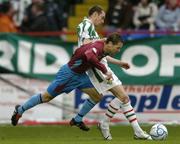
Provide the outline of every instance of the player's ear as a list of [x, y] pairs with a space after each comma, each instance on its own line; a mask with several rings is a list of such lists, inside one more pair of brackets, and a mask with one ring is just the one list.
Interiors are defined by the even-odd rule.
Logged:
[[94, 12], [94, 17], [97, 17], [99, 15], [98, 12]]
[[109, 47], [113, 46], [113, 44], [110, 40], [107, 44], [109, 45], [107, 46], [111, 46]]

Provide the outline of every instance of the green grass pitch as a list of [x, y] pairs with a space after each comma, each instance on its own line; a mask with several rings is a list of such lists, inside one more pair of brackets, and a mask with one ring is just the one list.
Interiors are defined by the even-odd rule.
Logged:
[[[164, 141], [154, 141], [134, 140], [133, 137], [133, 132], [130, 126], [122, 125], [115, 126], [111, 126], [111, 130], [113, 138], [113, 140], [109, 141], [105, 141], [101, 136], [101, 135], [96, 127], [97, 126], [92, 126], [90, 131], [88, 132], [84, 132], [79, 129], [75, 127], [56, 125], [51, 125], [29, 126], [18, 126], [14, 127], [9, 125], [0, 125], [0, 144], [103, 144], [107, 143], [108, 144], [180, 144], [180, 126], [167, 126], [169, 134], [168, 139]], [[149, 131], [150, 127], [151, 126], [143, 126], [143, 130]]]

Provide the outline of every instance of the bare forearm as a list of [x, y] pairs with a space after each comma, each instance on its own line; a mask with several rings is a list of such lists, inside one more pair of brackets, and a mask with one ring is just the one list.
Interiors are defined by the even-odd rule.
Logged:
[[92, 39], [94, 40], [89, 39], [85, 39], [83, 40], [83, 44], [87, 44], [91, 42], [100, 41], [98, 40], [103, 41], [107, 40], [105, 39], [107, 38], [103, 38], [101, 39]]
[[86, 44], [90, 43], [94, 40], [87, 39], [84, 39], [83, 41], [83, 45]]
[[123, 68], [128, 69], [130, 68], [130, 65], [128, 63], [120, 61], [120, 60], [113, 58], [109, 56], [106, 56], [107, 61], [113, 64], [115, 64]]
[[109, 56], [106, 56], [107, 61], [113, 64], [120, 65], [123, 63], [119, 60]]

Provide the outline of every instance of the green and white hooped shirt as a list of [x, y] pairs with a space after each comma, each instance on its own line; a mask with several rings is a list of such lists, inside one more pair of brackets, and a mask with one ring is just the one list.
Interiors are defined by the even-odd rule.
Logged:
[[83, 40], [86, 39], [94, 40], [99, 39], [100, 39], [100, 38], [97, 32], [96, 32], [94, 24], [86, 17], [85, 17], [81, 23], [77, 26], [78, 42], [78, 47], [82, 45], [83, 44]]

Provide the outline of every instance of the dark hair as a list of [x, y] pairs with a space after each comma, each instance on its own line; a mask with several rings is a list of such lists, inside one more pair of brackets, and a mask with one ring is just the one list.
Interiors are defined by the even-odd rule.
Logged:
[[94, 6], [89, 9], [88, 15], [90, 16], [95, 12], [99, 13], [98, 14], [102, 13], [103, 10], [101, 6], [97, 5]]
[[44, 4], [39, 3], [35, 3], [34, 5], [33, 3], [33, 7], [37, 9], [39, 11], [44, 11], [45, 9]]
[[114, 45], [119, 43], [120, 42], [124, 43], [122, 38], [119, 33], [115, 32], [113, 33], [111, 33], [107, 38], [106, 43], [112, 42], [113, 44]]
[[12, 6], [10, 2], [2, 2], [4, 3], [0, 4], [0, 12], [2, 13], [6, 13], [10, 10], [11, 6]]

